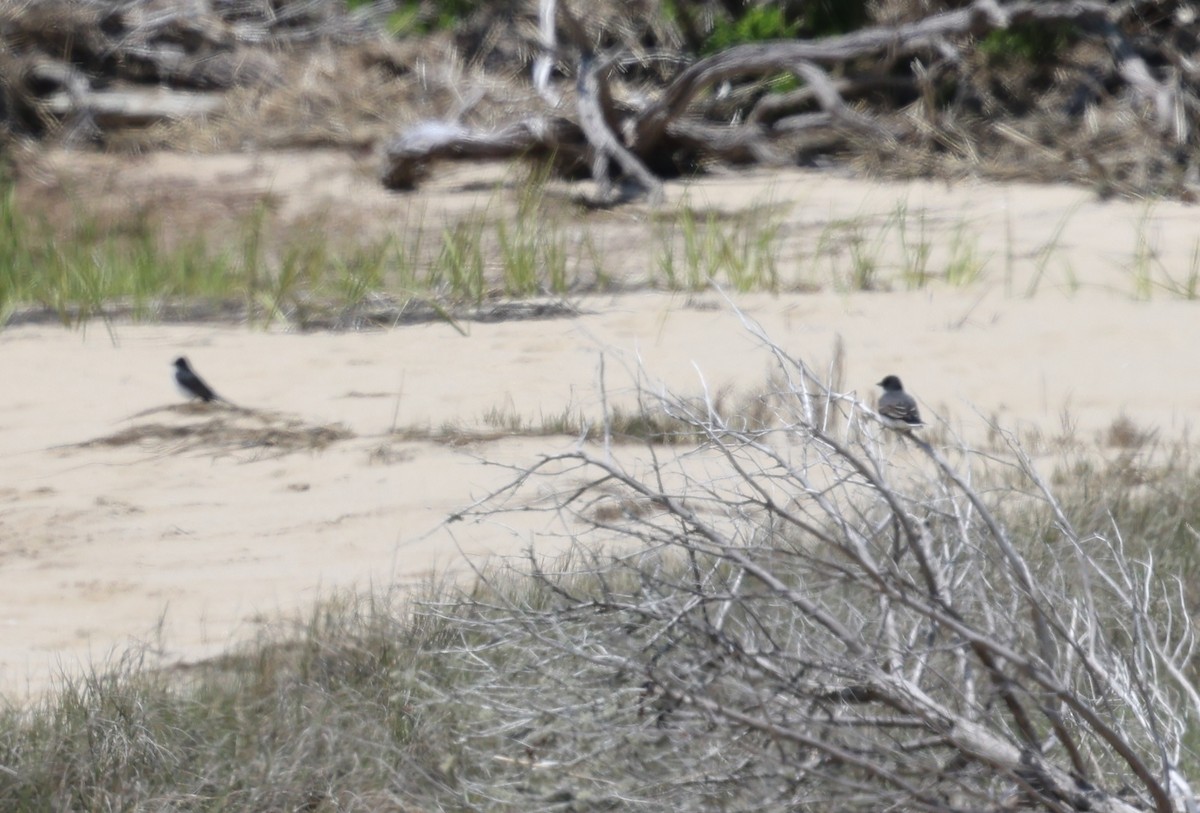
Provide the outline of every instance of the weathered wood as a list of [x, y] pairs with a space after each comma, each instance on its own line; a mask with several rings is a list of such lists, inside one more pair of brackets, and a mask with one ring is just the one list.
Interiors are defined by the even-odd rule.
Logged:
[[[946, 142], [973, 156], [977, 146], [971, 132], [950, 133], [938, 111], [955, 112], [938, 99], [936, 85], [950, 79], [958, 88], [987, 97], [987, 88], [971, 90], [978, 64], [970, 49], [989, 33], [1010, 28], [1060, 24], [1108, 49], [1113, 63], [1094, 65], [1095, 85], [1047, 113], [1078, 117], [1092, 100], [1109, 97], [1114, 86], [1126, 94], [1114, 101], [1153, 121], [1158, 134], [1178, 145], [1191, 143], [1195, 113], [1200, 107], [1194, 88], [1199, 74], [1190, 55], [1172, 52], [1172, 42], [1157, 43], [1148, 52], [1146, 40], [1132, 41], [1128, 7], [1091, 0], [1048, 2], [976, 0], [967, 6], [898, 25], [882, 25], [812, 41], [777, 41], [736, 46], [686, 67], [652, 102], [617, 107], [612, 100], [609, 60], [593, 54], [596, 37], [586, 31], [565, 0], [539, 0], [541, 49], [532, 79], [540, 97], [557, 112], [566, 94], [550, 82], [554, 63], [563, 64], [570, 47], [578, 54], [576, 80], [575, 143], [590, 165], [602, 197], [613, 195], [611, 167], [657, 196], [662, 184], [652, 171], [704, 159], [779, 162], [787, 150], [828, 149], [839, 145], [873, 145], [889, 152], [916, 134], [917, 147]], [[765, 77], [786, 72], [799, 77], [805, 86], [791, 94], [767, 94], [739, 121], [745, 106], [707, 91], [723, 83]], [[888, 119], [847, 103], [847, 99], [879, 91], [922, 99], [928, 120], [898, 114]], [[457, 140], [480, 139], [493, 147], [483, 154], [500, 156], [505, 139], [493, 133], [457, 135]], [[731, 118], [727, 126], [691, 116], [701, 98], [709, 111]], [[531, 142], [554, 146], [527, 133], [510, 147], [513, 151], [526, 149]], [[740, 97], [750, 103], [757, 89], [745, 87]], [[815, 104], [821, 112], [792, 113]], [[431, 158], [446, 151], [443, 144], [430, 153]], [[411, 149], [404, 161], [419, 160]], [[1169, 67], [1152, 67], [1157, 57]]]
[[558, 107], [562, 102], [562, 95], [550, 86], [550, 79], [557, 51], [556, 30], [556, 0], [539, 0], [539, 32], [541, 40], [542, 51], [534, 61], [532, 69], [532, 83], [541, 98], [553, 109]]
[[225, 104], [224, 94], [175, 91], [164, 88], [146, 89], [129, 88], [115, 91], [97, 91], [89, 89], [82, 92], [59, 91], [45, 99], [45, 107], [53, 115], [64, 118], [86, 111], [98, 126], [104, 129], [134, 126], [144, 126], [163, 120], [174, 120], [214, 114], [221, 111]]
[[832, 116], [834, 120], [846, 128], [858, 131], [877, 138], [890, 140], [894, 138], [892, 133], [869, 117], [855, 111], [846, 104], [834, 86], [829, 76], [814, 63], [802, 60], [795, 65], [794, 70], [796, 74], [802, 77], [813, 91], [822, 108]]
[[[714, 125], [692, 119], [685, 118], [671, 122], [667, 132], [673, 141], [687, 148], [705, 152], [713, 157], [731, 164], [752, 164], [780, 165], [790, 162], [790, 157], [776, 146], [771, 133], [759, 126], [748, 126], [732, 127], [725, 125]], [[819, 114], [828, 125], [832, 119], [826, 114]]]
[[1106, 42], [1116, 61], [1118, 74], [1125, 80], [1138, 96], [1149, 101], [1154, 111], [1154, 118], [1160, 132], [1171, 132], [1176, 143], [1183, 143], [1187, 140], [1188, 130], [1177, 93], [1174, 89], [1156, 80], [1146, 62], [1133, 48], [1117, 27], [1111, 20], [1104, 19], [1100, 27]]
[[[747, 124], [761, 124], [766, 125], [792, 115], [818, 101], [818, 95], [813, 87], [805, 85], [787, 92], [765, 94], [756, 102], [745, 120]], [[915, 88], [915, 82], [911, 78], [891, 76], [884, 74], [871, 74], [866, 76], [842, 77], [831, 81], [835, 91], [843, 100], [861, 96], [877, 91], [912, 93]]]
[[558, 6], [558, 17], [568, 37], [578, 49], [580, 54], [576, 90], [576, 104], [580, 127], [592, 151], [593, 179], [597, 182], [599, 196], [602, 201], [610, 202], [615, 199], [615, 188], [610, 173], [610, 162], [616, 162], [627, 176], [639, 185], [653, 203], [661, 202], [664, 196], [661, 183], [640, 160], [621, 143], [615, 133], [620, 124], [605, 77], [610, 62], [596, 57], [583, 27], [565, 2]]
[[602, 199], [612, 199], [612, 188], [607, 173], [607, 161], [615, 161], [626, 175], [640, 185], [653, 204], [661, 203], [664, 197], [661, 181], [630, 151], [621, 144], [606, 122], [601, 99], [604, 94], [600, 77], [603, 67], [585, 55], [580, 66], [580, 75], [577, 87], [577, 103], [581, 128], [594, 152], [594, 177], [599, 185]]
[[378, 34], [368, 20], [345, 14], [345, 5], [334, 0], [276, 3], [212, 3], [207, 0], [94, 2], [90, 0], [38, 0], [34, 2], [0, 3], [0, 51], [6, 58], [0, 115], [14, 131], [41, 134], [52, 131], [102, 138], [106, 129], [143, 126], [148, 122], [217, 112], [222, 106], [213, 96], [187, 91], [214, 91], [237, 87], [273, 85], [282, 80], [279, 51], [269, 47], [310, 33], [326, 42], [355, 42]]
[[682, 115], [698, 94], [715, 83], [747, 76], [766, 75], [792, 70], [801, 63], [840, 63], [885, 53], [894, 58], [936, 48], [946, 37], [970, 34], [981, 35], [1019, 20], [1092, 22], [1105, 19], [1106, 5], [1093, 2], [1070, 2], [1020, 3], [1002, 9], [994, 0], [977, 0], [967, 8], [936, 14], [916, 22], [895, 26], [880, 26], [814, 41], [780, 41], [737, 46], [694, 63], [670, 84], [656, 102], [648, 106], [637, 118], [629, 145], [639, 156], [651, 153], [665, 133], [668, 122]]
[[456, 123], [444, 122], [423, 122], [397, 135], [385, 145], [381, 181], [386, 188], [396, 190], [411, 190], [427, 173], [430, 162], [437, 160], [461, 160], [505, 158], [523, 154], [553, 154], [560, 165], [581, 161], [584, 147], [577, 126], [563, 119], [529, 118], [490, 131], [480, 132]]

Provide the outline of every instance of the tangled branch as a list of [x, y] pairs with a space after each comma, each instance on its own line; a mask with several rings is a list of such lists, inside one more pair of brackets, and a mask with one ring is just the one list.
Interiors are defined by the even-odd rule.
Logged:
[[[590, 166], [604, 198], [610, 198], [612, 161], [651, 198], [659, 196], [658, 179], [711, 161], [792, 163], [808, 143], [821, 151], [847, 150], [894, 157], [904, 148], [934, 143], [978, 157], [984, 143], [1011, 143], [1017, 104], [1037, 107], [1042, 118], [1018, 129], [1052, 129], [1045, 151], [1072, 173], [1090, 172], [1107, 185], [1128, 184], [1127, 169], [1106, 165], [1112, 155], [1101, 154], [1099, 132], [1088, 142], [1062, 136], [1106, 104], [1128, 139], [1137, 131], [1162, 154], [1179, 154], [1180, 146], [1193, 143], [1199, 100], [1192, 61], [1175, 43], [1195, 41], [1195, 14], [1163, 10], [1156, 24], [1130, 4], [977, 0], [966, 6], [937, 9], [903, 22], [879, 24], [831, 37], [743, 43], [691, 62], [666, 83], [625, 93], [624, 104], [615, 104], [613, 66], [620, 52], [599, 59], [591, 50], [599, 35], [585, 31], [566, 1], [540, 0], [539, 28], [543, 50], [533, 66], [532, 84], [549, 107], [530, 116], [535, 120], [555, 119], [562, 127], [540, 128], [554, 140], [539, 141], [533, 127], [508, 155], [546, 154], [572, 143], [559, 166], [566, 173]], [[991, 35], [1012, 32], [1015, 39], [1059, 29], [1080, 46], [1044, 56], [1052, 89], [1015, 87], [1035, 71], [1024, 66], [1010, 82], [981, 47]], [[444, 139], [416, 155], [403, 131], [385, 147], [383, 182], [391, 188], [412, 188], [432, 157], [469, 156], [471, 145], [491, 132], [458, 132], [443, 127]], [[791, 76], [801, 88], [785, 95], [765, 92], [768, 83], [780, 75]], [[1184, 173], [1163, 167], [1138, 170], [1164, 174], [1156, 183], [1180, 184]], [[573, 86], [551, 84], [553, 66], [576, 79]], [[1178, 36], [1164, 36], [1154, 27], [1169, 17]], [[577, 100], [574, 117], [561, 102], [572, 92]], [[991, 87], [1013, 85], [1008, 101]], [[568, 45], [560, 45], [557, 30], [565, 31]], [[1119, 161], [1135, 160], [1123, 148]], [[1040, 133], [1023, 136], [1039, 143]], [[714, 101], [726, 93], [729, 103]]]
[[[466, 745], [471, 759], [551, 783], [554, 792], [695, 810], [723, 805], [875, 811], [889, 806], [942, 812], [1030, 807], [1051, 811], [1194, 810], [1184, 741], [1200, 710], [1185, 673], [1195, 642], [1178, 590], [1152, 563], [1131, 561], [1119, 532], [1081, 535], [1014, 440], [1001, 479], [1016, 485], [995, 494], [978, 489], [980, 457], [964, 447], [952, 453], [881, 427], [867, 405], [824, 384], [809, 368], [760, 335], [778, 364], [775, 389], [761, 398], [759, 418], [723, 408], [717, 399], [658, 395], [661, 410], [704, 440], [698, 448], [634, 458], [627, 448], [575, 449], [518, 469], [511, 485], [483, 501], [466, 516], [494, 522], [512, 511], [540, 513], [544, 530], [570, 539], [573, 552], [555, 568], [530, 555], [536, 590], [492, 583], [461, 604], [428, 608], [467, 624], [468, 637], [449, 648], [472, 656], [480, 671], [464, 691], [488, 721]], [[1010, 520], [1039, 514], [1050, 518], [1038, 534]]]

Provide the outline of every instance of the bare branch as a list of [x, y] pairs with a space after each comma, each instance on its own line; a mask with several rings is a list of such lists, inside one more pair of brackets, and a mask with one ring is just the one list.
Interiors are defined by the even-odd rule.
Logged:
[[879, 26], [816, 41], [784, 41], [736, 46], [695, 63], [674, 80], [659, 99], [638, 117], [631, 145], [639, 154], [647, 154], [664, 134], [669, 122], [681, 116], [696, 95], [711, 85], [733, 78], [792, 70], [801, 63], [835, 63], [887, 52], [892, 59], [936, 48], [946, 37], [971, 33], [981, 35], [992, 29], [1008, 27], [1016, 20], [1082, 20], [1103, 19], [1107, 9], [1103, 4], [1091, 2], [1018, 3], [1001, 8], [992, 0], [977, 0], [967, 8], [929, 16], [916, 22], [897, 26]]
[[[1134, 565], [1120, 550], [1119, 533], [1100, 546], [1071, 527], [1050, 492], [1020, 487], [1010, 495], [1022, 508], [1004, 512], [977, 487], [991, 463], [966, 448], [943, 450], [918, 442], [931, 466], [896, 462], [895, 451], [910, 442], [880, 427], [853, 396], [837, 393], [750, 324], [780, 368], [769, 392], [770, 418], [751, 425], [703, 385], [700, 399], [660, 393], [657, 408], [706, 439], [698, 448], [636, 450], [611, 444], [596, 456], [581, 448], [517, 470], [511, 489], [474, 507], [467, 519], [494, 519], [507, 512], [541, 512], [574, 547], [555, 569], [530, 560], [538, 585], [535, 596], [489, 581], [489, 591], [444, 612], [470, 620], [482, 639], [502, 640], [519, 662], [473, 687], [508, 725], [525, 727], [562, 765], [605, 760], [620, 798], [694, 810], [766, 799], [783, 810], [838, 797], [838, 809], [972, 811], [1024, 805], [1050, 811], [1167, 812], [1194, 806], [1181, 760], [1198, 697], [1176, 681], [1195, 643], [1179, 590], [1165, 589], [1151, 562]], [[1025, 538], [1005, 520], [1037, 514], [1055, 524], [1073, 561], [1034, 568], [1041, 538]], [[555, 673], [553, 689], [529, 690], [530, 670]], [[480, 731], [481, 754], [496, 744]], [[1003, 468], [1007, 478], [1028, 461]]]

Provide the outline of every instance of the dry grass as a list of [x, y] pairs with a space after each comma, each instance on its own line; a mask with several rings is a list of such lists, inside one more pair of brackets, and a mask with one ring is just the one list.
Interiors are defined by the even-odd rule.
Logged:
[[[98, 446], [117, 447], [136, 447], [162, 453], [180, 454], [196, 451], [211, 453], [226, 453], [239, 450], [252, 450], [279, 456], [304, 451], [318, 451], [334, 443], [354, 437], [350, 430], [340, 424], [314, 425], [297, 418], [273, 412], [240, 408], [217, 402], [208, 404], [194, 403], [161, 408], [136, 416], [134, 425], [109, 435], [79, 444], [82, 448]], [[174, 422], [166, 423], [144, 420], [148, 415], [164, 413], [177, 418]]]
[[[1086, 584], [1071, 556], [1091, 555], [1088, 566], [1140, 567], [1146, 561], [1176, 580], [1187, 611], [1200, 611], [1200, 568], [1193, 529], [1200, 526], [1200, 471], [1185, 454], [1151, 459], [1152, 438], [1113, 421], [1128, 443], [1115, 463], [1060, 450], [1053, 504], [1035, 495], [1017, 450], [945, 450], [969, 475], [980, 504], [956, 504], [944, 478], [890, 435], [873, 436], [869, 419], [847, 443], [874, 456], [863, 470], [821, 473], [833, 448], [812, 443], [813, 423], [863, 406], [786, 386], [782, 369], [759, 392], [716, 392], [711, 399], [646, 396], [638, 410], [609, 414], [610, 431], [680, 446], [656, 449], [642, 490], [565, 465], [539, 485], [515, 471], [533, 498], [500, 495], [500, 510], [547, 511], [547, 534], [564, 533], [577, 544], [562, 558], [484, 569], [466, 589], [440, 582], [402, 600], [400, 590], [332, 597], [299, 625], [281, 625], [251, 644], [204, 662], [153, 671], [134, 649], [80, 678], [68, 678], [33, 706], [0, 710], [0, 809], [345, 810], [519, 809], [556, 812], [579, 802], [586, 809], [630, 804], [684, 811], [769, 804], [786, 799], [822, 799], [822, 809], [852, 809], [853, 803], [831, 804], [842, 780], [836, 762], [815, 763], [801, 750], [678, 701], [663, 676], [698, 687], [759, 674], [757, 663], [789, 650], [797, 676], [771, 692], [751, 693], [747, 710], [800, 714], [787, 693], [818, 690], [820, 713], [808, 736], [846, 736], [830, 678], [809, 677], [819, 632], [790, 602], [798, 594], [829, 597], [852, 624], [879, 608], [857, 596], [852, 557], [823, 554], [818, 540], [868, 533], [871, 556], [891, 546], [896, 570], [915, 568], [912, 549], [897, 553], [893, 527], [870, 506], [867, 474], [887, 484], [905, 515], [919, 522], [929, 555], [957, 573], [954, 598], [972, 618], [991, 593], [1005, 589], [998, 552], [981, 538], [980, 510], [994, 513], [1012, 544], [1046, 583], [1048, 603], [1092, 595], [1094, 613], [1121, 615], [1097, 582]], [[304, 450], [345, 437], [338, 429], [230, 406], [191, 404], [143, 413], [128, 430], [91, 442], [167, 451]], [[498, 409], [480, 418], [493, 434], [583, 433], [588, 423], [575, 411], [532, 419]], [[818, 499], [844, 506], [839, 522], [783, 527], [781, 517], [802, 515]], [[760, 558], [790, 594], [739, 574], [733, 551]], [[1031, 638], [1006, 605], [989, 609], [1017, 645]], [[870, 748], [891, 738], [869, 734], [887, 715], [869, 713], [855, 735]], [[966, 648], [947, 646], [935, 651], [939, 673], [953, 673]], [[846, 351], [838, 341], [826, 366], [828, 379], [842, 377]], [[690, 546], [723, 539], [734, 546], [715, 559]], [[964, 600], [960, 592], [984, 570], [987, 591]], [[731, 629], [759, 642], [753, 648], [728, 646]], [[930, 691], [957, 693], [959, 682], [934, 677]], [[697, 462], [699, 479], [679, 478], [678, 461]], [[991, 799], [1008, 781], [970, 790]], [[1126, 542], [1096, 549], [1116, 528]], [[1200, 739], [1191, 723], [1179, 735], [1192, 746]], [[890, 793], [859, 779], [859, 793]], [[798, 764], [807, 765], [804, 782], [791, 782]], [[912, 719], [897, 730], [923, 735]], [[793, 479], [816, 468], [814, 480]], [[854, 663], [842, 652], [840, 670]]]
[[[393, 42], [381, 39], [352, 45], [325, 44], [286, 55], [282, 68], [289, 81], [272, 86], [235, 89], [228, 94], [226, 111], [222, 116], [163, 124], [140, 133], [129, 133], [126, 148], [155, 148], [207, 152], [324, 147], [352, 149], [368, 155], [374, 146], [403, 126], [425, 119], [440, 119], [449, 113], [477, 126], [491, 126], [534, 106], [535, 95], [526, 83], [501, 75], [487, 74], [464, 63], [447, 36], [439, 35], [418, 41]], [[469, 99], [462, 95], [464, 86], [471, 89]]]
[[[692, 583], [688, 559], [656, 554], [611, 557], [595, 552], [537, 564], [538, 580], [516, 571], [487, 571], [466, 597], [444, 584], [429, 587], [412, 602], [381, 594], [335, 597], [298, 626], [281, 626], [258, 642], [211, 660], [161, 671], [147, 670], [135, 650], [81, 678], [69, 679], [35, 706], [0, 712], [0, 806], [15, 811], [50, 809], [195, 810], [391, 810], [474, 809], [518, 806], [526, 810], [562, 810], [564, 804], [609, 806], [633, 798], [658, 809], [694, 810], [772, 799], [771, 783], [735, 779], [739, 753], [758, 753], [753, 763], [763, 769], [787, 749], [724, 727], [679, 705], [639, 674], [604, 669], [604, 654], [643, 638], [655, 661], [719, 675], [729, 652], [703, 664], [703, 640], [654, 639], [654, 618], [627, 613], [622, 604], [655, 593], [655, 602], [690, 601], [689, 589], [675, 597], [668, 585]], [[1151, 554], [1187, 586], [1189, 607], [1200, 610], [1194, 528], [1200, 526], [1200, 475], [1187, 458], [1164, 462], [1150, 491], [1130, 482], [1118, 468], [1097, 468], [1057, 489], [1064, 515], [1083, 533], [1121, 528], [1134, 560]], [[1011, 535], [1034, 562], [1052, 548], [1059, 532], [1055, 516], [1005, 487], [996, 491], [979, 482]], [[662, 514], [664, 506], [651, 499], [625, 499], [615, 492], [591, 514], [599, 525], [636, 528]], [[552, 637], [514, 638], [513, 614], [518, 609], [532, 626], [568, 607]], [[764, 594], [755, 625], [774, 625], [779, 637], [788, 634], [778, 606]], [[556, 710], [539, 717], [514, 717], [514, 711], [537, 697]], [[951, 528], [936, 507], [927, 514], [934, 547]], [[800, 787], [827, 800], [836, 792], [814, 771]], [[783, 546], [772, 567], [785, 580], [799, 548]], [[558, 637], [593, 648], [594, 663], [570, 657]], [[726, 585], [721, 595], [755, 595], [715, 569], [708, 577]], [[181, 417], [198, 417], [202, 410], [180, 409]]]
[[739, 393], [728, 387], [717, 390], [710, 404], [700, 395], [686, 400], [686, 411], [666, 410], [661, 404], [611, 405], [608, 414], [590, 416], [569, 406], [556, 413], [526, 416], [505, 408], [493, 408], [474, 422], [451, 422], [436, 426], [401, 426], [392, 432], [393, 437], [404, 440], [420, 440], [455, 446], [485, 443], [512, 437], [541, 437], [560, 436], [590, 443], [639, 444], [687, 446], [705, 443], [710, 438], [695, 427], [694, 415], [709, 413], [725, 416], [730, 423], [730, 431], [755, 431], [776, 424], [775, 409], [783, 398], [778, 381], [774, 381], [763, 390]]
[[[425, 25], [388, 34], [393, 4], [356, 4], [357, 14], [337, 0], [242, 4], [172, 17], [156, 16], [140, 3], [103, 20], [92, 5], [68, 0], [36, 4], [19, 2], [0, 14], [5, 22], [4, 74], [14, 78], [0, 85], [0, 101], [14, 130], [82, 142], [92, 139], [130, 152], [166, 148], [203, 152], [325, 146], [367, 151], [405, 125], [424, 120], [455, 121], [482, 128], [547, 112], [547, 105], [531, 88], [530, 64], [540, 51], [535, 4], [401, 4], [401, 13], [416, 8]], [[1176, 126], [1187, 143], [1176, 143], [1122, 92], [1107, 92], [1105, 80], [1120, 84], [1107, 49], [1094, 36], [1024, 28], [980, 41], [958, 41], [954, 63], [921, 58], [925, 73], [889, 72], [890, 85], [867, 81], [848, 101], [903, 136], [894, 142], [831, 132], [777, 138], [778, 161], [804, 161], [830, 157], [885, 176], [954, 178], [980, 175], [1085, 184], [1104, 194], [1194, 195], [1185, 147], [1192, 146], [1185, 121]], [[641, 105], [705, 50], [709, 36], [730, 22], [730, 3], [707, 2], [684, 7], [655, 0], [626, 4], [609, 1], [573, 5], [598, 47], [622, 58], [610, 80], [619, 106]], [[188, 90], [218, 88], [225, 94], [222, 114], [163, 125], [107, 130], [83, 115], [59, 123], [45, 110], [44, 97], [66, 81], [61, 78], [30, 79], [37, 65], [62, 59], [62, 71], [75, 70], [80, 83], [93, 74], [114, 88], [154, 84]], [[695, 113], [721, 125], [745, 119], [772, 84], [754, 77], [696, 101]], [[1152, 51], [1151, 42], [1166, 51], [1148, 58], [1169, 64], [1176, 44], [1195, 37], [1193, 16], [1164, 9], [1154, 22], [1133, 15], [1124, 20]], [[890, 0], [862, 5], [864, 22], [899, 25], [957, 5]], [[674, 174], [696, 171], [706, 160], [684, 145], [658, 172]], [[565, 54], [557, 69], [570, 110], [571, 58]], [[834, 32], [804, 28], [799, 33], [813, 38]], [[182, 41], [189, 49], [182, 60], [172, 57]], [[1177, 90], [1191, 98], [1191, 79]], [[158, 64], [146, 57], [163, 50]]]
[[1154, 441], [1158, 433], [1154, 430], [1139, 427], [1128, 415], [1122, 414], [1114, 419], [1104, 434], [1103, 440], [1106, 446], [1120, 449], [1135, 450], [1141, 449]]

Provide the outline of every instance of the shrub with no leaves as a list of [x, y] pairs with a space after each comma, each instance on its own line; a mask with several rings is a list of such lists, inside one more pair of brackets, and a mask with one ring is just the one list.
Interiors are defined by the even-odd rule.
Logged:
[[[537, 585], [493, 579], [463, 602], [430, 606], [427, 612], [454, 620], [461, 685], [454, 699], [478, 710], [455, 759], [461, 792], [528, 809], [768, 809], [973, 811], [1023, 808], [1102, 811], [1196, 809], [1184, 772], [1200, 701], [1185, 672], [1194, 641], [1177, 584], [1151, 560], [1135, 561], [1115, 527], [1098, 534], [1078, 531], [1015, 442], [1002, 474], [984, 470], [985, 458], [964, 447], [952, 454], [879, 427], [862, 403], [828, 389], [805, 367], [766, 340], [787, 383], [769, 398], [775, 420], [765, 428], [746, 429], [709, 406], [667, 395], [661, 405], [707, 436], [703, 448], [623, 464], [620, 450], [556, 454], [518, 472], [511, 487], [479, 505], [476, 516], [493, 520], [509, 511], [544, 511], [547, 523], [573, 542], [571, 553], [553, 565], [531, 558]], [[984, 492], [975, 482], [1008, 482], [1004, 489]]]

